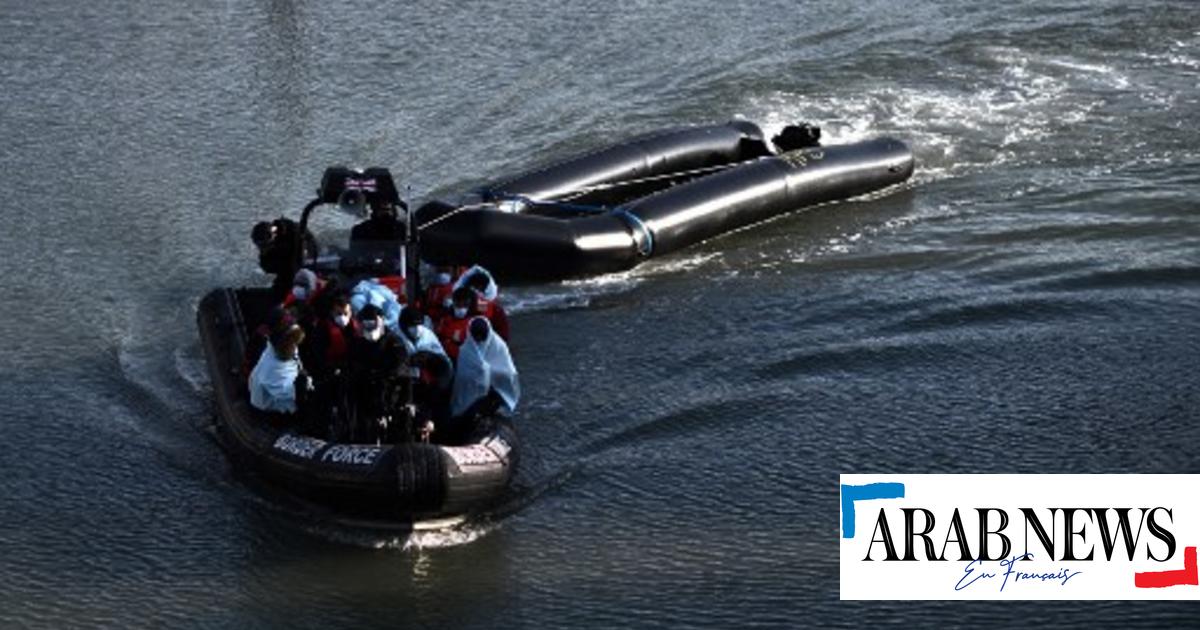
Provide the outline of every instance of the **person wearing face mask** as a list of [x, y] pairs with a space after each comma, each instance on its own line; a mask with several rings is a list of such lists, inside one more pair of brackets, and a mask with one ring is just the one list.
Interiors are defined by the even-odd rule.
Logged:
[[298, 410], [299, 390], [307, 390], [307, 382], [298, 353], [298, 348], [304, 338], [304, 331], [293, 323], [281, 333], [273, 334], [268, 345], [263, 351], [250, 376], [249, 385], [251, 406], [268, 414], [274, 424], [286, 425], [293, 421]]
[[405, 345], [410, 356], [419, 353], [429, 353], [445, 357], [446, 353], [438, 337], [430, 328], [425, 325], [425, 319], [417, 308], [404, 307], [399, 317], [400, 338]]
[[427, 276], [430, 280], [422, 301], [422, 305], [426, 313], [435, 326], [443, 318], [448, 315], [452, 305], [452, 293], [454, 289], [454, 268], [447, 266], [438, 266]]
[[450, 313], [439, 322], [436, 333], [447, 355], [453, 360], [457, 360], [459, 349], [466, 340], [470, 318], [478, 314], [476, 310], [476, 296], [473, 289], [463, 286], [453, 292]]
[[492, 329], [487, 319], [477, 315], [469, 323], [469, 334], [459, 354], [451, 393], [449, 418], [441, 437], [451, 443], [460, 443], [468, 438], [477, 426], [480, 418], [493, 416], [499, 413], [506, 415], [513, 413], [519, 401], [520, 389], [518, 374], [507, 345]]
[[491, 273], [481, 266], [475, 265], [463, 273], [455, 285], [455, 289], [462, 287], [468, 287], [474, 290], [476, 295], [475, 312], [488, 319], [494, 331], [498, 334], [507, 342], [509, 338], [509, 325], [506, 312], [499, 302], [498, 287]]
[[294, 274], [292, 286], [290, 291], [283, 300], [283, 305], [306, 331], [311, 333], [313, 321], [318, 314], [312, 309], [310, 300], [318, 293], [320, 282], [318, 277], [312, 270], [301, 268]]
[[302, 359], [317, 379], [344, 370], [348, 365], [349, 345], [358, 332], [358, 322], [352, 315], [350, 304], [344, 293], [338, 293], [325, 300], [324, 309], [316, 320], [312, 334], [301, 350]]
[[339, 289], [334, 281], [326, 281], [309, 269], [301, 269], [295, 273], [292, 291], [284, 301], [284, 305], [292, 314], [296, 321], [310, 337], [314, 335], [318, 322], [329, 309], [330, 298], [337, 293]]
[[348, 406], [347, 372], [349, 364], [350, 345], [358, 332], [358, 320], [352, 317], [350, 305], [345, 293], [337, 293], [327, 299], [322, 314], [315, 322], [312, 335], [301, 347], [301, 359], [312, 375], [315, 388], [312, 407], [313, 424], [320, 430], [327, 430], [333, 439], [347, 432], [348, 421], [346, 417]]
[[453, 365], [437, 336], [425, 323], [425, 317], [415, 308], [405, 307], [399, 317], [399, 338], [405, 347], [407, 373], [412, 389], [412, 398], [417, 410], [416, 428], [428, 423], [427, 434], [433, 432], [433, 418], [444, 416], [451, 379], [453, 375]]
[[425, 323], [424, 318], [416, 308], [405, 307], [399, 316], [400, 340], [404, 343], [410, 366], [410, 373], [415, 382], [424, 393], [431, 394], [434, 389], [439, 390], [447, 388], [452, 374], [452, 364], [438, 337]]
[[294, 273], [291, 291], [284, 301], [284, 306], [291, 306], [295, 304], [313, 304], [323, 291], [326, 283], [311, 270], [303, 268]]
[[397, 396], [397, 378], [406, 355], [404, 346], [400, 339], [385, 326], [382, 310], [369, 303], [358, 312], [359, 332], [350, 345], [349, 370], [355, 419], [352, 423], [356, 436], [370, 439], [375, 436], [371, 434], [377, 420], [393, 413]]

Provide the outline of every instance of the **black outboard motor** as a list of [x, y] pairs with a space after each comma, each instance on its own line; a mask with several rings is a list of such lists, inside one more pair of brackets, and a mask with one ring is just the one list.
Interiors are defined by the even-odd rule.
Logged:
[[820, 147], [821, 132], [820, 127], [806, 123], [802, 123], [798, 125], [788, 125], [777, 135], [772, 138], [772, 142], [781, 153], [807, 148]]

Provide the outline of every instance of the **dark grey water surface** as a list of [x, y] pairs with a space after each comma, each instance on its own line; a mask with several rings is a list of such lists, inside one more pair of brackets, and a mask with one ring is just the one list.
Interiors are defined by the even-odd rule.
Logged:
[[[0, 181], [6, 194], [0, 240], [0, 399], [4, 429], [0, 460], [0, 626], [451, 627], [699, 627], [965, 623], [1013, 625], [1014, 608], [998, 605], [849, 604], [837, 601], [837, 474], [848, 472], [1200, 472], [1200, 322], [1200, 19], [1191, 1], [916, 2], [432, 2], [0, 2]], [[890, 133], [912, 144], [920, 166], [912, 184], [887, 196], [832, 205], [738, 232], [616, 277], [507, 290], [526, 399], [519, 421], [527, 450], [509, 516], [462, 533], [405, 539], [330, 522], [260, 491], [231, 469], [212, 436], [211, 399], [193, 321], [198, 298], [212, 286], [260, 283], [247, 233], [254, 220], [299, 210], [330, 162], [394, 167], [417, 198], [442, 193], [661, 126], [721, 121], [737, 114], [776, 128], [795, 120], [816, 121], [834, 142]], [[1056, 627], [1196, 625], [1194, 606], [1045, 604], [1019, 610]]]

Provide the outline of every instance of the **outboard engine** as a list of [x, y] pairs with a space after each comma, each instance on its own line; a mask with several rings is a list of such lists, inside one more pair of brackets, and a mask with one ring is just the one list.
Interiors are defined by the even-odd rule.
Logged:
[[772, 138], [772, 142], [781, 154], [795, 150], [820, 146], [821, 131], [819, 127], [805, 123], [797, 125], [788, 125], [777, 135]]

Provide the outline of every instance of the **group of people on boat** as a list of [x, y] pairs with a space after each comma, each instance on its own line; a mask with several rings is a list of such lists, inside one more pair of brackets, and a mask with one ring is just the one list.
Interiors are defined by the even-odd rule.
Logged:
[[[245, 366], [250, 404], [276, 424], [334, 441], [394, 442], [418, 439], [450, 444], [465, 442], [483, 419], [514, 412], [520, 393], [518, 375], [508, 346], [509, 326], [494, 277], [483, 267], [436, 267], [423, 274], [428, 280], [414, 304], [405, 298], [404, 277], [397, 275], [364, 278], [347, 287], [336, 273], [322, 275], [298, 264], [297, 246], [314, 253], [317, 245], [308, 233], [299, 238], [299, 226], [287, 219], [257, 224], [252, 232], [263, 270], [276, 275], [271, 307], [248, 345]], [[355, 227], [377, 230], [382, 221], [373, 218]], [[403, 239], [403, 234], [389, 232], [386, 240]], [[290, 287], [278, 279], [290, 275]]]

